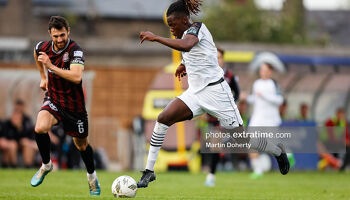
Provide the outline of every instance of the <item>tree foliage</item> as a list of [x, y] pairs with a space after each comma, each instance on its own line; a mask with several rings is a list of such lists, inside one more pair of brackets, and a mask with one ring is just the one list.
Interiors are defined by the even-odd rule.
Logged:
[[205, 10], [204, 22], [208, 27], [216, 40], [227, 41], [252, 42], [283, 43], [302, 43], [306, 42], [306, 37], [304, 23], [304, 8], [301, 0], [286, 0], [282, 12], [261, 10], [255, 5], [254, 0], [221, 0], [220, 2], [206, 7]]

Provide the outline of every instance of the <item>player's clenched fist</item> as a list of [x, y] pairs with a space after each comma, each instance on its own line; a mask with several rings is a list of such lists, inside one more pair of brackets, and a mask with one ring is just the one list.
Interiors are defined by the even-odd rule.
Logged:
[[50, 66], [51, 62], [49, 56], [44, 52], [39, 52], [40, 55], [38, 57], [38, 61], [42, 63], [42, 64], [46, 66]]
[[144, 40], [153, 41], [151, 42], [155, 41], [158, 36], [152, 33], [153, 32], [146, 31], [148, 32], [141, 32], [139, 37], [140, 39], [140, 44], [143, 43]]
[[186, 70], [186, 69], [185, 65], [181, 64], [180, 64], [176, 70], [175, 75], [175, 77], [178, 77], [179, 82], [180, 80], [180, 78], [185, 76], [187, 75]]

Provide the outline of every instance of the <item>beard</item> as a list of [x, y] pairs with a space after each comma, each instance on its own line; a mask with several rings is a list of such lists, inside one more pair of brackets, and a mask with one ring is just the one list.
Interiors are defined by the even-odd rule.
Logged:
[[64, 40], [66, 41], [58, 42], [54, 43], [55, 47], [60, 50], [64, 48], [66, 45], [68, 41], [69, 40]]

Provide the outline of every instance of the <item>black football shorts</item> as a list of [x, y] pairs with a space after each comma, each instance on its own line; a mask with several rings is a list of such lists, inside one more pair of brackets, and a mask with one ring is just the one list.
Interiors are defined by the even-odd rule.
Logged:
[[74, 137], [84, 138], [88, 136], [88, 120], [87, 113], [85, 112], [71, 112], [61, 108], [49, 100], [49, 99], [45, 98], [43, 105], [42, 104], [41, 110], [45, 110], [49, 112], [60, 122], [62, 122], [65, 133], [66, 134], [71, 136]]

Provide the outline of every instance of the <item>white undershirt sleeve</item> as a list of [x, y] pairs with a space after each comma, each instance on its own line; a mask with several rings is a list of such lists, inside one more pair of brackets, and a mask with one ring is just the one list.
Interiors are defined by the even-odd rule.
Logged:
[[282, 104], [283, 102], [283, 96], [279, 94], [268, 94], [262, 93], [261, 96], [262, 94], [262, 98], [269, 102], [274, 104], [278, 106]]
[[255, 101], [255, 95], [248, 95], [246, 100], [248, 100], [246, 101], [250, 104], [253, 104]]

